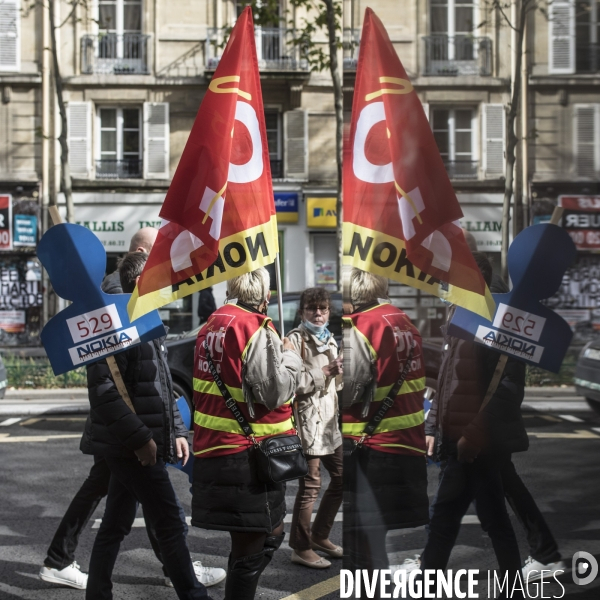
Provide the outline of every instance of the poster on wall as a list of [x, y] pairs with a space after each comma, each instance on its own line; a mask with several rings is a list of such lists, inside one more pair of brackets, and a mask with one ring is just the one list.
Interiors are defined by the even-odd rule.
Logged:
[[600, 197], [588, 196], [559, 196], [559, 203], [564, 209], [561, 222], [562, 226], [570, 235], [578, 250], [596, 251], [600, 251]]
[[0, 250], [12, 250], [12, 199], [11, 195], [0, 195]]
[[21, 333], [25, 331], [26, 319], [26, 312], [23, 310], [0, 310], [0, 328], [8, 333]]
[[331, 285], [335, 289], [337, 282], [337, 276], [336, 261], [324, 261], [315, 263], [315, 286], [325, 287], [329, 290]]
[[14, 214], [14, 226], [13, 245], [16, 247], [35, 247], [37, 243], [37, 216], [32, 215]]

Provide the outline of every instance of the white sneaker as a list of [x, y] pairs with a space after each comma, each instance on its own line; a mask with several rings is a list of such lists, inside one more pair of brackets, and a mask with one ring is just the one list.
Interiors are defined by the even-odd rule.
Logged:
[[570, 569], [564, 561], [560, 561], [544, 564], [533, 559], [530, 555], [526, 560], [522, 569], [523, 579], [530, 582], [540, 580], [542, 577], [542, 571], [544, 571], [544, 577], [548, 577], [559, 570], [565, 572]]
[[44, 581], [72, 587], [78, 589], [85, 590], [87, 586], [88, 574], [80, 572], [80, 567], [75, 561], [72, 564], [60, 570], [44, 566], [40, 569], [39, 576]]
[[401, 565], [390, 565], [389, 569], [394, 573], [397, 571], [404, 571], [409, 574], [410, 572], [420, 568], [421, 563], [420, 562], [420, 555], [415, 555], [415, 559], [407, 558]]
[[[199, 582], [208, 587], [216, 585], [225, 579], [226, 575], [226, 571], [221, 568], [206, 567], [202, 565], [201, 561], [195, 561], [193, 564], [194, 571]], [[170, 577], [165, 577], [165, 586], [173, 587]]]

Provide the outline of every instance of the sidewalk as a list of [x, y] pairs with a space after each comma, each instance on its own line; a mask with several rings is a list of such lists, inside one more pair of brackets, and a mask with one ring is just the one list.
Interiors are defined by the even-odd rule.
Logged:
[[69, 388], [65, 389], [7, 389], [5, 397], [0, 403], [0, 415], [23, 416], [32, 415], [81, 414], [89, 413], [89, 402], [86, 388]]

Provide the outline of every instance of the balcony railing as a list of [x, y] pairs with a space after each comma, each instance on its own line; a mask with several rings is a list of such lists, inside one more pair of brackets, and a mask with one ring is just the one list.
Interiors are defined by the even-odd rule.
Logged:
[[149, 36], [137, 33], [116, 34], [112, 33], [94, 35], [86, 34], [81, 39], [81, 69], [83, 74], [148, 74], [147, 49]]
[[492, 43], [490, 38], [483, 37], [435, 35], [424, 37], [425, 53], [424, 75], [437, 76], [452, 76], [463, 75], [490, 76], [492, 72]]
[[271, 177], [274, 179], [278, 179], [283, 178], [283, 161], [280, 159], [270, 159], [270, 163]]
[[357, 67], [360, 42], [360, 29], [344, 29], [343, 34], [343, 67], [344, 71], [355, 71]]
[[143, 177], [143, 162], [139, 159], [128, 158], [123, 160], [102, 159], [96, 161], [96, 179], [138, 179]]
[[597, 73], [600, 69], [600, 44], [594, 43], [584, 43], [576, 42], [576, 73]]
[[[298, 45], [294, 45], [294, 30], [279, 28], [255, 27], [255, 38], [259, 69], [263, 70], [288, 71], [309, 71], [309, 66]], [[227, 37], [227, 32], [222, 29], [210, 28], [207, 33], [206, 50], [206, 69], [215, 69], [221, 57]]]
[[478, 179], [479, 161], [459, 160], [452, 161], [443, 159], [448, 175], [451, 180], [474, 180]]

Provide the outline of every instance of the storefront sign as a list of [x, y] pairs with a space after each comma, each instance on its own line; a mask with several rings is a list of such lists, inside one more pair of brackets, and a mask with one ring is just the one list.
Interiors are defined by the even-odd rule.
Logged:
[[502, 245], [502, 205], [489, 205], [483, 206], [461, 205], [464, 217], [460, 219], [461, 226], [472, 234], [476, 241], [478, 251], [489, 252], [500, 252]]
[[28, 308], [41, 306], [43, 301], [41, 290], [40, 282], [36, 280], [23, 279], [20, 275], [19, 268], [3, 267], [0, 270], [0, 310], [24, 309]]
[[528, 363], [557, 373], [572, 338], [572, 330], [565, 320], [541, 302], [556, 292], [560, 285], [564, 273], [576, 258], [576, 250], [570, 238], [562, 228], [549, 224], [530, 226], [517, 235], [509, 250], [508, 257], [509, 272], [514, 286], [510, 293], [493, 295], [497, 306], [492, 323], [458, 306], [449, 327], [447, 334], [480, 344]]
[[274, 195], [275, 204], [277, 219], [278, 223], [298, 223], [298, 193], [284, 192], [275, 192]]
[[96, 237], [87, 229], [79, 225], [61, 223], [50, 228], [41, 239], [37, 249], [38, 257], [46, 269], [57, 294], [64, 299], [71, 300], [72, 304], [51, 319], [42, 330], [41, 338], [55, 375], [59, 375], [91, 362], [123, 351], [133, 346], [167, 334], [156, 310], [130, 323], [126, 306], [131, 294], [106, 294], [100, 288], [106, 263], [106, 252]]
[[0, 250], [12, 250], [12, 197], [9, 195], [0, 195]]
[[32, 215], [22, 215], [18, 214], [14, 216], [14, 236], [13, 245], [16, 247], [35, 247], [37, 243], [37, 217]]
[[600, 251], [600, 197], [588, 196], [560, 196], [558, 204], [564, 208], [562, 219], [562, 225], [572, 238], [578, 250], [595, 250]]
[[336, 208], [337, 198], [319, 198], [309, 197], [306, 199], [307, 213], [307, 226], [311, 228], [322, 228], [335, 229], [337, 225], [337, 217]]

